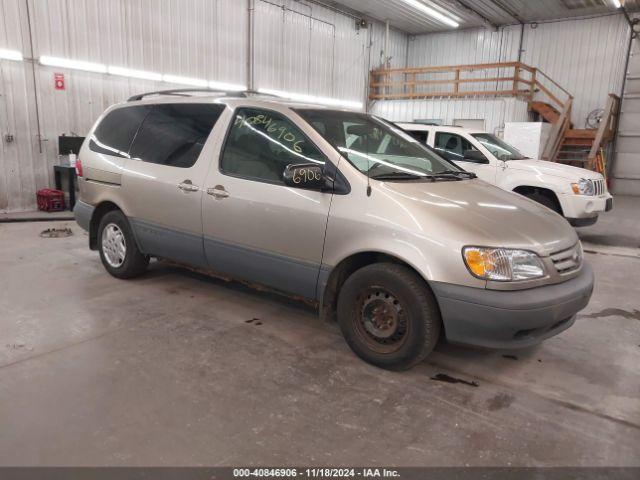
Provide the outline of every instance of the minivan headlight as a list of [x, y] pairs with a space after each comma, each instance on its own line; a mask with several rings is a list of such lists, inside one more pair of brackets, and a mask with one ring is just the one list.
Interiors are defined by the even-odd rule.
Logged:
[[593, 181], [589, 179], [581, 179], [576, 183], [571, 183], [572, 190], [575, 194], [591, 196], [595, 195], [595, 190]]
[[525, 250], [471, 246], [473, 247], [464, 247], [462, 252], [465, 264], [471, 274], [479, 278], [496, 281], [515, 281], [539, 278], [545, 276], [545, 269], [541, 260], [535, 253]]

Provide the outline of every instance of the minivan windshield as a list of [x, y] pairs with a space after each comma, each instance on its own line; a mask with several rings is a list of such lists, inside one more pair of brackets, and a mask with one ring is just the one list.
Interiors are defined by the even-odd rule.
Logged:
[[497, 158], [497, 159], [506, 161], [513, 160], [521, 160], [529, 158], [521, 153], [515, 148], [494, 135], [486, 133], [471, 134], [475, 138]]
[[404, 131], [381, 119], [361, 113], [318, 109], [295, 109], [299, 114], [361, 172], [375, 179], [412, 179], [426, 177], [448, 179], [473, 178], [474, 175], [461, 169], [429, 150]]

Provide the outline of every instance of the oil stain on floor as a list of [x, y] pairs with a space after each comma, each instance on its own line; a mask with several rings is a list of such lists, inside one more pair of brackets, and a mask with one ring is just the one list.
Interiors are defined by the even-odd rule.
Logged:
[[600, 318], [614, 316], [618, 316], [622, 317], [626, 319], [631, 319], [640, 320], [640, 310], [636, 309], [631, 311], [617, 308], [607, 308], [597, 312], [581, 316], [584, 318]]

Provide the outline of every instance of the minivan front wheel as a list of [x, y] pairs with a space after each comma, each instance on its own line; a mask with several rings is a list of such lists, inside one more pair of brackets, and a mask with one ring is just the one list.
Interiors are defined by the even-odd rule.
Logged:
[[377, 263], [362, 268], [353, 273], [345, 282], [339, 294], [338, 303], [338, 321], [342, 332], [351, 349], [365, 361], [382, 368], [398, 370], [409, 368], [423, 360], [434, 349], [440, 334], [441, 320], [435, 298], [421, 277], [406, 266], [392, 263]]
[[149, 257], [143, 254], [138, 250], [129, 223], [122, 212], [115, 210], [104, 215], [99, 224], [98, 237], [98, 248], [103, 265], [110, 274], [118, 278], [132, 278], [141, 274], [146, 270], [149, 262]]

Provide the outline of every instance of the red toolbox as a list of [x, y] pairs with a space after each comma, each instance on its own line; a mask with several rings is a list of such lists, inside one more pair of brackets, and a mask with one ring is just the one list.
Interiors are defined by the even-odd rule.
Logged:
[[51, 212], [52, 211], [61, 211], [65, 210], [64, 192], [60, 190], [52, 189], [42, 189], [37, 191], [37, 202], [39, 210]]

